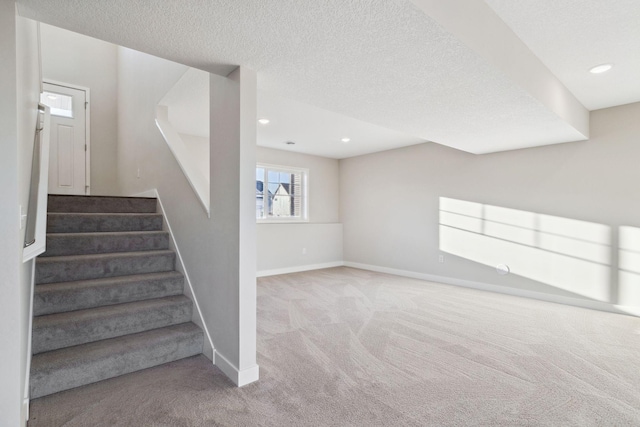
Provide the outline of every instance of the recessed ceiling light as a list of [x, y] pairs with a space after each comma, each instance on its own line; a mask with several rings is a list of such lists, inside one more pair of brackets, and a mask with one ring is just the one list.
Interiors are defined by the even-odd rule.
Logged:
[[598, 74], [606, 72], [610, 70], [613, 66], [612, 64], [601, 64], [590, 69], [589, 71], [594, 74]]
[[270, 120], [265, 118], [260, 118], [262, 119], [258, 119], [258, 123], [263, 124], [261, 125], [265, 125], [271, 122], [270, 121]]
[[346, 143], [350, 142], [350, 138], [346, 137], [345, 137], [341, 139], [341, 142]]
[[286, 141], [285, 144], [290, 145], [295, 145], [295, 142], [291, 141]]
[[48, 96], [47, 94], [47, 98], [53, 100], [57, 99], [57, 96], [49, 94]]

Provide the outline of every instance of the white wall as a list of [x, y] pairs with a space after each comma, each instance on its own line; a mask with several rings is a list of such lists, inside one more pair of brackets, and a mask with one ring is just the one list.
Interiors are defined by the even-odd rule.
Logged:
[[[34, 21], [17, 16], [17, 46], [18, 58], [17, 69], [18, 129], [18, 163], [19, 170], [18, 189], [21, 205], [27, 207], [28, 203], [31, 181], [31, 173], [35, 132], [38, 113], [37, 109], [41, 85], [41, 72], [38, 53], [38, 24]], [[28, 386], [28, 379], [31, 356], [30, 352], [33, 287], [33, 277], [34, 259], [21, 264], [20, 278], [21, 294], [20, 306], [21, 314], [20, 325], [21, 347], [21, 366], [20, 373], [22, 381], [21, 393], [25, 403], [29, 397]], [[25, 238], [26, 226], [20, 231], [20, 242], [24, 242]], [[22, 420], [29, 417], [23, 405]]]
[[180, 136], [188, 150], [188, 153], [190, 158], [190, 162], [194, 167], [198, 173], [200, 175], [204, 177], [208, 180], [209, 174], [209, 137], [204, 137], [181, 133]]
[[161, 99], [157, 108], [157, 124], [166, 141], [192, 187], [200, 199], [205, 210], [209, 215], [210, 209], [209, 135], [210, 131], [210, 81], [209, 73], [195, 68], [189, 68]]
[[[271, 224], [261, 223], [257, 225], [257, 267], [259, 275], [277, 274], [285, 272], [338, 264], [342, 262], [342, 225], [339, 221], [339, 160], [261, 147], [257, 147], [257, 163], [305, 168], [309, 170], [308, 184], [309, 198], [309, 223]], [[302, 253], [306, 248], [306, 254]]]
[[[117, 76], [118, 86], [117, 106], [118, 118], [117, 130], [118, 134], [117, 162], [118, 168], [118, 184], [125, 195], [135, 194], [153, 188], [164, 176], [168, 177], [167, 184], [180, 188], [183, 183], [187, 185], [184, 192], [185, 203], [196, 200], [195, 195], [190, 189], [168, 147], [155, 124], [156, 105], [189, 67], [121, 47], [118, 50], [118, 72]], [[164, 170], [156, 165], [165, 165], [169, 169]], [[140, 172], [138, 179], [138, 168]]]
[[171, 123], [178, 133], [198, 136], [206, 138], [208, 141], [210, 131], [209, 126], [210, 109], [209, 94], [209, 73], [195, 68], [189, 68], [180, 79], [161, 100], [159, 104], [169, 107], [168, 116]]
[[[640, 103], [596, 111], [591, 113], [591, 139], [587, 141], [477, 156], [461, 152], [431, 143], [343, 160], [340, 164], [341, 192], [341, 216], [344, 226], [344, 249], [346, 262], [438, 276], [459, 281], [470, 281], [498, 285], [514, 290], [522, 290], [598, 302], [640, 307], [640, 292], [633, 291], [640, 287], [640, 262], [634, 262], [639, 245], [637, 229], [640, 225], [639, 168]], [[438, 224], [452, 222], [450, 213], [439, 213], [441, 197], [476, 203], [464, 205], [467, 214], [475, 209], [487, 218], [497, 215], [508, 223], [518, 217], [533, 224], [515, 227], [462, 216], [455, 217], [460, 229], [478, 226], [474, 234]], [[497, 276], [495, 263], [508, 263], [513, 274]], [[624, 259], [624, 269], [632, 271], [622, 287], [619, 257]], [[624, 234], [625, 254], [619, 254], [620, 229]], [[587, 276], [587, 271], [597, 271], [597, 279]], [[536, 267], [542, 275], [529, 274]], [[439, 255], [444, 255], [444, 263], [439, 263]], [[569, 271], [567, 265], [577, 265]]]
[[[156, 124], [169, 148], [174, 156], [184, 175], [201, 202], [204, 210], [209, 215], [210, 210], [209, 189], [209, 161], [208, 157], [209, 137], [206, 138], [206, 158], [194, 161], [195, 155], [192, 145], [186, 143], [182, 136], [178, 134], [168, 117], [168, 111], [169, 107], [162, 105], [158, 105], [156, 109]], [[201, 173], [202, 163], [205, 163], [205, 173]]]
[[41, 24], [41, 44], [43, 68], [43, 78], [65, 83], [87, 87], [91, 90], [91, 104], [90, 108], [91, 122], [91, 195], [118, 195], [117, 166], [117, 46], [106, 42], [45, 24]]
[[212, 256], [207, 272], [212, 283], [208, 307], [213, 317], [212, 333], [216, 347], [216, 364], [239, 386], [258, 380], [259, 369], [256, 363], [256, 250], [255, 183], [257, 107], [257, 77], [255, 72], [239, 67], [225, 79], [211, 74], [210, 87], [211, 116], [210, 123], [211, 217], [212, 229], [211, 240]]
[[16, 99], [16, 30], [14, 2], [0, 2], [0, 74], [0, 150], [2, 154], [0, 158], [0, 214], [0, 268], [2, 272], [0, 308], [0, 335], [3, 345], [0, 355], [0, 376], [2, 383], [0, 390], [0, 424], [10, 426], [20, 426], [21, 399], [21, 340], [20, 325], [21, 321], [20, 256], [18, 206], [19, 202], [18, 189], [18, 153]]
[[[241, 204], [254, 203], [255, 153], [255, 107], [252, 118], [246, 118], [245, 108], [251, 110], [251, 90], [241, 81], [215, 76], [211, 76], [211, 91], [219, 91], [212, 106], [212, 123], [217, 120], [214, 132], [226, 130], [227, 134], [219, 137], [217, 132], [212, 134], [211, 161], [211, 220], [207, 215], [155, 124], [156, 105], [184, 73], [187, 67], [125, 48], [118, 48], [118, 55], [118, 168], [119, 184], [125, 195], [131, 195], [155, 188], [158, 192], [182, 256], [206, 325], [211, 334], [216, 351], [216, 362], [234, 381], [243, 382], [251, 372], [257, 377], [257, 366], [255, 362], [255, 221], [253, 208], [248, 209], [251, 221], [241, 220]], [[242, 95], [250, 99], [243, 102], [239, 99]], [[215, 202], [224, 199], [224, 204]]]
[[31, 160], [36, 120], [39, 88], [39, 68], [37, 52], [37, 23], [16, 16], [14, 2], [1, 2], [0, 7], [0, 55], [3, 59], [0, 64], [0, 167], [0, 268], [2, 272], [0, 308], [0, 338], [3, 343], [0, 355], [0, 376], [2, 383], [0, 390], [0, 425], [14, 426], [25, 425], [26, 413], [22, 404], [27, 391], [25, 382], [28, 360], [30, 288], [32, 262], [22, 264], [22, 250], [25, 230], [20, 228], [19, 205], [27, 206]]

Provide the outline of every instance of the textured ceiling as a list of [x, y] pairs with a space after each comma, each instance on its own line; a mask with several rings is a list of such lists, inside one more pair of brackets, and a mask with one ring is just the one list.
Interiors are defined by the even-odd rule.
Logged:
[[[257, 110], [259, 118], [269, 118], [270, 122], [265, 125], [259, 124], [257, 130], [257, 144], [261, 146], [339, 159], [426, 142], [421, 139], [407, 136], [401, 133], [279, 96], [274, 96], [271, 92], [260, 91], [258, 95]], [[205, 137], [209, 137], [209, 73], [193, 68], [189, 68], [158, 104], [168, 107], [169, 120], [178, 133]], [[340, 140], [346, 137], [350, 139], [346, 144]], [[289, 146], [288, 141], [296, 143]]]
[[[593, 110], [640, 101], [640, 0], [485, 0], [493, 9], [583, 104], [588, 109]], [[614, 63], [614, 68], [607, 73], [596, 75], [587, 72], [592, 67], [604, 63]]]
[[[474, 153], [482, 153], [584, 139], [584, 135], [507, 76], [493, 63], [467, 46], [411, 2], [403, 0], [246, 0], [242, 1], [194, 0], [160, 3], [154, 0], [122, 0], [91, 2], [79, 0], [18, 0], [19, 12], [24, 16], [219, 74], [225, 75], [238, 64], [257, 70], [261, 90], [409, 135], [408, 140], [425, 139]], [[394, 148], [394, 140], [389, 140], [388, 148]]]
[[[339, 159], [422, 143], [424, 140], [342, 115], [313, 106], [274, 95], [261, 90], [258, 95], [258, 117], [269, 117], [270, 123], [266, 125], [259, 125], [257, 135], [258, 145], [273, 148]], [[340, 140], [345, 137], [351, 138], [347, 144]], [[285, 141], [293, 141], [296, 145], [286, 145]]]

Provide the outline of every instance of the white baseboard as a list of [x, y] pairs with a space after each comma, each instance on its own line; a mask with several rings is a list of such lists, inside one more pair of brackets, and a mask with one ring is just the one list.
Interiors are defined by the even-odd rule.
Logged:
[[276, 275], [286, 274], [306, 271], [337, 267], [345, 265], [343, 261], [337, 261], [333, 262], [317, 264], [312, 264], [300, 266], [291, 267], [276, 269], [266, 270], [262, 270], [257, 272], [257, 277], [264, 277]]
[[249, 368], [242, 370], [239, 369], [218, 352], [216, 352], [215, 359], [217, 367], [239, 387], [255, 382], [259, 379], [259, 366], [255, 365]]
[[492, 292], [556, 303], [609, 312], [620, 314], [626, 314], [640, 317], [640, 307], [631, 307], [612, 304], [604, 302], [570, 297], [514, 288], [491, 284], [429, 274], [372, 265], [353, 262], [345, 261], [343, 266], [413, 278], [428, 281]]
[[30, 401], [28, 398], [24, 398], [26, 399], [23, 399], [21, 415], [21, 419], [22, 425], [23, 427], [27, 427], [27, 423], [29, 419], [29, 409]]
[[203, 346], [203, 355], [208, 359], [215, 365], [216, 363], [215, 355], [216, 353], [214, 348], [212, 344], [210, 342], [210, 345], [207, 345]]

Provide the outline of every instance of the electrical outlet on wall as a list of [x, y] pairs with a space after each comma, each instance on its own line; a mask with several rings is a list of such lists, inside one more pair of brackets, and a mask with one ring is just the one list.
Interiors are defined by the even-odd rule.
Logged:
[[306, 255], [307, 254], [307, 250], [306, 247], [304, 248], [302, 248], [302, 255]]
[[439, 263], [444, 263], [444, 255], [440, 254], [438, 259], [439, 261]]

